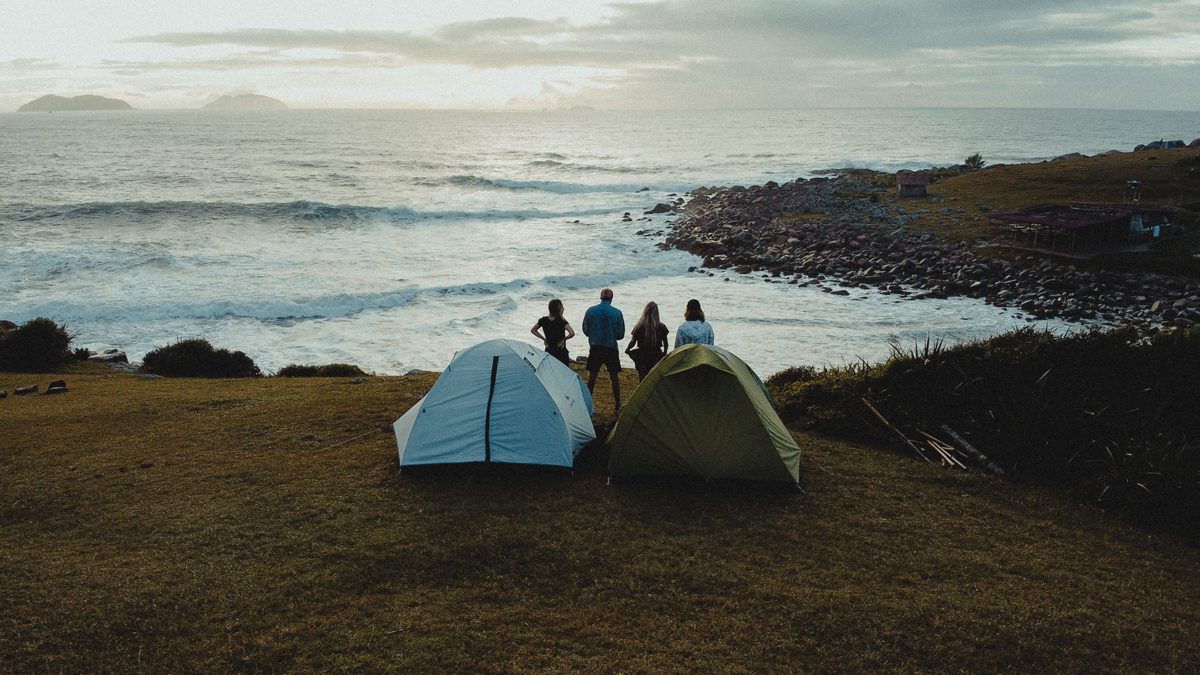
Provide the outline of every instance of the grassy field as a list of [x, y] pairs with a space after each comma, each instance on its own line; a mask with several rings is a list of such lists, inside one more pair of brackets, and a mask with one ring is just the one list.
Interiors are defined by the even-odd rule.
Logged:
[[[1184, 542], [1139, 531], [1032, 487], [937, 468], [877, 449], [801, 435], [803, 492], [755, 486], [687, 482], [631, 482], [608, 486], [599, 449], [586, 449], [575, 472], [455, 470], [400, 475], [389, 425], [427, 390], [435, 376], [373, 377], [358, 385], [343, 379], [150, 380], [90, 370], [68, 375], [70, 394], [0, 399], [0, 671], [517, 670], [830, 670], [1195, 671], [1200, 667], [1200, 555]], [[0, 390], [58, 378], [0, 373]], [[597, 421], [608, 424], [612, 408], [601, 378]]]
[[[901, 209], [916, 217], [911, 226], [958, 239], [974, 240], [989, 234], [988, 217], [991, 213], [1018, 209], [1043, 203], [1098, 202], [1122, 203], [1126, 198], [1126, 181], [1141, 180], [1141, 203], [1183, 209], [1176, 219], [1193, 222], [1200, 211], [1200, 147], [1069, 159], [1049, 162], [995, 166], [967, 174], [945, 178], [928, 187], [929, 198], [899, 199], [889, 190], [883, 200], [892, 210]], [[1196, 241], [1190, 241], [1188, 248], [1195, 248]]]

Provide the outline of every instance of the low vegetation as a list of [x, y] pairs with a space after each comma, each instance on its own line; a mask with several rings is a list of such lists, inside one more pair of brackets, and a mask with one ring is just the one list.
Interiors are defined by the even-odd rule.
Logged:
[[1145, 336], [1132, 329], [1087, 331], [1063, 337], [1027, 329], [952, 348], [929, 344], [907, 351], [897, 347], [892, 358], [883, 364], [850, 366], [824, 370], [794, 369], [776, 374], [768, 383], [786, 421], [795, 426], [843, 436], [893, 441], [900, 438], [867, 407], [868, 402], [907, 436], [922, 438], [922, 431], [945, 440], [950, 428], [1015, 476], [1061, 486], [1082, 497], [1150, 525], [1200, 534], [1200, 416], [1195, 414], [1195, 402], [1200, 399], [1200, 332], [1176, 331]]
[[40, 317], [29, 321], [12, 330], [0, 331], [0, 371], [17, 372], [53, 372], [73, 360], [75, 356], [70, 350], [70, 343], [73, 336], [64, 328], [49, 319]]
[[333, 363], [321, 365], [307, 365], [291, 364], [284, 367], [274, 374], [279, 377], [355, 377], [369, 375], [356, 365], [344, 363]]
[[154, 349], [144, 356], [142, 370], [148, 373], [169, 377], [192, 377], [225, 378], [256, 377], [262, 375], [259, 367], [243, 352], [215, 348], [205, 339], [188, 339]]

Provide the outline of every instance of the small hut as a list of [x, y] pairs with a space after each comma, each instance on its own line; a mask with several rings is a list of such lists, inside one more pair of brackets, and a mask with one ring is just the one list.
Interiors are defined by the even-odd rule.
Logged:
[[902, 172], [897, 174], [897, 195], [901, 198], [910, 198], [923, 197], [927, 196], [927, 187], [929, 183], [929, 176], [925, 173]]

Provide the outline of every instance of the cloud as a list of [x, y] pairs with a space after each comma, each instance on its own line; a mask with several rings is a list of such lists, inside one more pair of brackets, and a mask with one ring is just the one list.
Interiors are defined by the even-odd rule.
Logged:
[[951, 50], [967, 56], [999, 48], [1026, 49], [1045, 55], [1062, 50], [1096, 49], [1118, 43], [1200, 33], [1200, 6], [1183, 0], [1163, 0], [1135, 6], [1113, 0], [992, 1], [932, 0], [862, 0], [852, 3], [815, 0], [782, 3], [762, 0], [676, 0], [647, 4], [613, 4], [613, 15], [596, 23], [576, 25], [564, 19], [546, 20], [512, 17], [447, 24], [430, 32], [249, 29], [215, 32], [173, 32], [127, 38], [126, 43], [152, 43], [186, 47], [222, 45], [279, 50], [316, 49], [398, 56], [409, 62], [463, 65], [482, 68], [505, 68], [522, 66], [637, 67], [682, 64], [697, 58], [736, 60], [758, 59], [823, 61], [832, 58], [882, 59], [913, 56], [931, 49]]
[[61, 65], [56, 61], [48, 59], [15, 59], [6, 61], [0, 61], [0, 70], [8, 70], [24, 72], [49, 71], [61, 68]]
[[107, 69], [116, 74], [129, 75], [139, 75], [156, 72], [205, 71], [268, 70], [282, 68], [295, 69], [376, 68], [395, 67], [402, 64], [397, 57], [391, 56], [333, 52], [321, 55], [309, 55], [299, 56], [278, 50], [265, 50], [222, 56], [186, 59], [130, 61], [126, 60], [103, 60], [96, 66], [101, 69]]
[[[1200, 2], [1189, 0], [857, 0], [851, 3], [834, 0], [665, 0], [657, 3], [611, 3], [604, 18], [589, 22], [509, 17], [450, 23], [427, 31], [339, 30], [252, 28], [206, 32], [163, 32], [125, 38], [123, 44], [177, 47], [177, 58], [110, 61], [98, 65], [124, 75], [185, 70], [228, 71], [298, 69], [331, 71], [444, 67], [545, 73], [546, 82], [555, 79], [554, 69], [571, 69], [582, 78], [534, 89], [505, 101], [632, 106], [796, 106], [819, 100], [826, 105], [897, 105], [971, 101], [981, 105], [1044, 105], [1060, 96], [1051, 85], [1082, 94], [1089, 86], [1114, 91], [1110, 73], [1153, 79], [1162, 70], [1164, 87], [1177, 82], [1179, 69], [1194, 70], [1200, 62]], [[1199, 94], [1167, 92], [1178, 101], [1193, 101]], [[907, 99], [900, 91], [921, 91]], [[31, 63], [25, 70], [49, 66]]]

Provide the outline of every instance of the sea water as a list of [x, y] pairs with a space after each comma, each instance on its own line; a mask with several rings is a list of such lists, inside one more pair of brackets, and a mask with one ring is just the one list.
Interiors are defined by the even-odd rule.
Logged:
[[[1035, 161], [1070, 152], [1091, 153], [1200, 134], [1200, 117], [1191, 113], [1027, 110], [853, 110], [657, 112], [195, 111], [0, 115], [0, 318], [20, 322], [42, 315], [69, 326], [78, 347], [124, 349], [136, 360], [154, 347], [195, 336], [246, 353], [268, 372], [290, 363], [350, 362], [380, 374], [443, 368], [455, 351], [492, 337], [524, 340], [551, 298], [561, 298], [575, 330], [603, 287], [611, 287], [630, 327], [647, 301], [656, 301], [673, 330], [689, 298], [700, 298], [720, 344], [740, 355], [763, 376], [792, 365], [823, 365], [886, 358], [890, 343], [958, 342], [1028, 325], [1025, 316], [971, 299], [909, 300], [860, 289], [845, 297], [725, 271], [688, 272], [701, 261], [688, 253], [655, 247], [671, 216], [644, 216], [642, 211], [698, 186], [782, 182], [834, 167], [893, 169], [953, 164], [978, 151], [990, 163]], [[570, 341], [572, 354], [586, 354], [585, 337]], [[1067, 327], [1059, 322], [1039, 322], [1058, 331]]]

